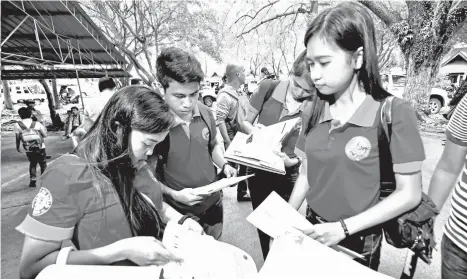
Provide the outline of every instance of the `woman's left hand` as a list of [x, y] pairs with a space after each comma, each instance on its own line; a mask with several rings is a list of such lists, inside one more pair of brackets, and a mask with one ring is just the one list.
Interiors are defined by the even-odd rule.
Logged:
[[302, 231], [305, 234], [323, 244], [327, 246], [332, 246], [336, 245], [340, 242], [345, 239], [346, 236], [343, 228], [339, 222], [333, 222], [331, 223], [316, 224]]
[[205, 233], [203, 228], [199, 223], [194, 220], [190, 218], [188, 218], [183, 222], [182, 226], [187, 228], [189, 231], [193, 231], [194, 232], [199, 233], [202, 235], [206, 234]]

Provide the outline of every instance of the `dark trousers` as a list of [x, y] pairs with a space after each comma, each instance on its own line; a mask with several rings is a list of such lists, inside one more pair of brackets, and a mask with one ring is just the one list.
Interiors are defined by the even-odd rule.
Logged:
[[31, 152], [26, 152], [27, 157], [30, 163], [29, 171], [30, 173], [30, 180], [32, 181], [36, 181], [37, 175], [37, 165], [39, 164], [41, 170], [41, 174], [43, 174], [47, 166], [46, 159], [46, 154], [45, 149], [38, 149], [40, 150], [29, 151]]
[[[290, 168], [286, 168], [286, 175], [282, 175], [251, 168], [246, 169], [248, 174], [254, 174], [256, 175], [248, 179], [248, 186], [252, 203], [253, 209], [255, 209], [274, 191], [285, 200], [288, 201], [299, 174], [299, 164], [298, 164]], [[265, 260], [269, 251], [270, 237], [262, 231], [258, 229], [258, 232], [261, 248]]]
[[[376, 271], [377, 271], [380, 263], [380, 259], [382, 242], [382, 232], [381, 228], [375, 227], [376, 228], [371, 228], [353, 235], [350, 235], [338, 244], [342, 246], [360, 254], [366, 258], [364, 259], [356, 259], [354, 260]], [[325, 223], [326, 221], [315, 213], [309, 206], [307, 206], [306, 217], [309, 222], [313, 224]]]
[[448, 237], [444, 234], [442, 241], [441, 247], [442, 263], [442, 279], [450, 279], [467, 278], [467, 252], [463, 250], [459, 247]]
[[[247, 194], [248, 180], [242, 180], [244, 181], [239, 182], [237, 186], [237, 198], [245, 196]], [[245, 176], [247, 173], [247, 167], [243, 165], [240, 165], [239, 167], [238, 176]]]

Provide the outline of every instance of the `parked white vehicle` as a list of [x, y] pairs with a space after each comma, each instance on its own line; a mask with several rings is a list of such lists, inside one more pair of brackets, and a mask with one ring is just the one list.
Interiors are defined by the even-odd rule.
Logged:
[[[428, 97], [429, 107], [431, 114], [435, 114], [439, 113], [442, 108], [448, 106], [449, 103], [452, 97], [447, 91], [440, 88], [432, 88], [431, 92]], [[401, 74], [389, 76], [387, 74], [383, 75], [383, 79], [389, 80], [386, 87], [386, 90], [395, 96], [402, 99], [405, 87], [405, 79], [406, 81], [405, 75]]]
[[[45, 101], [47, 98], [45, 92], [41, 91], [34, 90], [31, 86], [23, 84], [11, 84], [9, 87], [10, 92], [10, 96], [13, 103], [23, 103], [28, 100], [30, 100], [34, 101], [38, 104]], [[3, 88], [2, 86], [1, 90], [2, 96], [3, 94]]]
[[211, 107], [212, 107], [213, 103], [216, 101], [217, 97], [215, 90], [215, 88], [205, 85], [200, 91], [200, 99], [206, 106]]

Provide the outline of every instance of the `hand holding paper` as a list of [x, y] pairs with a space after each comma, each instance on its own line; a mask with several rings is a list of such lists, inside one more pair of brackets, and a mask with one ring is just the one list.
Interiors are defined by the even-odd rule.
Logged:
[[251, 175], [236, 177], [225, 178], [205, 186], [193, 189], [193, 193], [200, 196], [208, 196], [216, 192], [247, 179], [255, 175], [253, 174]]

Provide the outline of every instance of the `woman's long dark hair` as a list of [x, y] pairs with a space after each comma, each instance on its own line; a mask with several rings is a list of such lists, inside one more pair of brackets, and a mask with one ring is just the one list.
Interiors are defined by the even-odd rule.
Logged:
[[[358, 80], [360, 85], [362, 85], [366, 93], [371, 95], [376, 100], [380, 101], [391, 95], [382, 87], [378, 64], [374, 23], [368, 10], [361, 4], [353, 2], [344, 2], [334, 7], [324, 11], [317, 16], [308, 27], [304, 39], [305, 47], [313, 36], [319, 36], [329, 42], [333, 42], [342, 49], [352, 53], [356, 51], [359, 47], [363, 47], [363, 62], [362, 66], [358, 72]], [[313, 105], [312, 115], [304, 133], [308, 134], [321, 116], [326, 101], [332, 103], [334, 102], [334, 95], [326, 96], [318, 92]]]
[[99, 184], [98, 192], [109, 191], [105, 187], [110, 185], [117, 194], [121, 203], [132, 232], [134, 236], [139, 235], [153, 236], [159, 239], [161, 238], [161, 219], [157, 209], [148, 202], [139, 191], [134, 188], [133, 183], [137, 169], [132, 165], [129, 142], [131, 130], [137, 130], [152, 134], [167, 131], [173, 123], [174, 119], [167, 104], [157, 92], [147, 86], [127, 86], [117, 91], [110, 99], [94, 124], [75, 150], [76, 154], [87, 161]]

